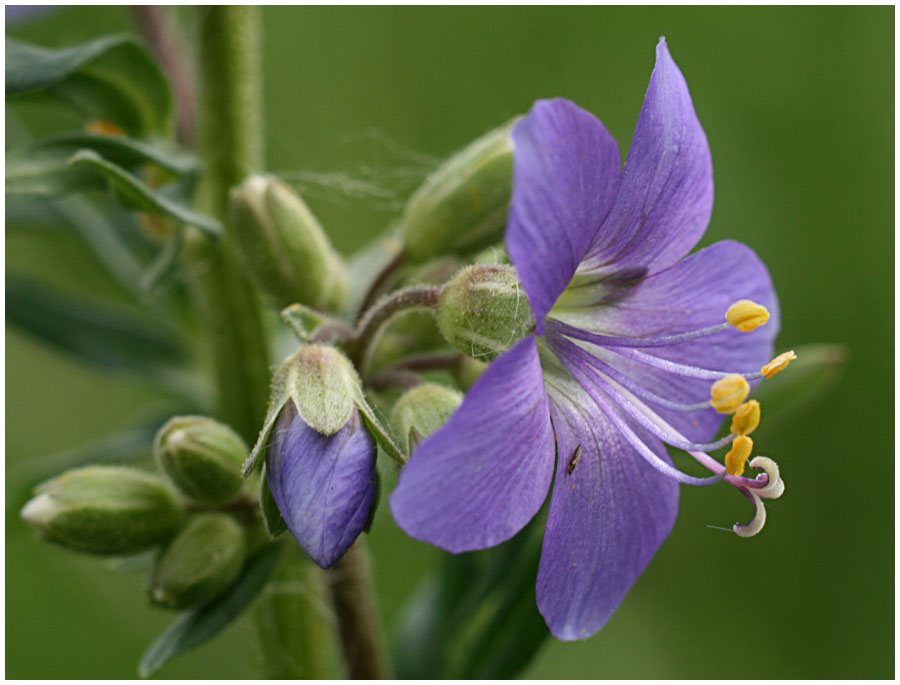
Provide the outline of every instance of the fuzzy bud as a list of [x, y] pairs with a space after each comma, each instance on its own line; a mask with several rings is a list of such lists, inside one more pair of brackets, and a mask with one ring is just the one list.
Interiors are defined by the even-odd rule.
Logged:
[[182, 416], [173, 418], [161, 427], [156, 436], [154, 446], [155, 457], [161, 469], [185, 496], [195, 501], [211, 505], [221, 505], [233, 500], [240, 492], [243, 481], [240, 470], [248, 455], [247, 447], [241, 438], [230, 428], [209, 418], [198, 416]]
[[229, 515], [218, 513], [195, 515], [160, 557], [154, 572], [149, 592], [152, 603], [173, 609], [184, 609], [202, 604], [217, 596], [232, 583], [242, 568], [247, 552], [246, 536], [242, 527]]
[[231, 191], [231, 221], [236, 242], [249, 270], [261, 288], [282, 308], [298, 302], [316, 308], [335, 310], [344, 306], [348, 293], [348, 281], [344, 264], [332, 247], [322, 227], [300, 197], [284, 184], [270, 176], [253, 175]]
[[22, 509], [21, 516], [47, 540], [77, 551], [105, 555], [127, 555], [137, 553], [167, 542], [175, 535], [183, 521], [184, 509], [176, 494], [157, 476], [131, 468], [118, 466], [92, 466], [69, 471], [37, 487], [35, 496]]
[[463, 400], [459, 392], [444, 386], [432, 383], [425, 383], [409, 390], [398, 399], [391, 412], [390, 420], [401, 442], [401, 447], [409, 454], [417, 444], [444, 425]]
[[412, 261], [422, 261], [441, 254], [452, 253], [464, 254], [479, 250], [501, 240], [505, 228], [512, 188], [513, 150], [510, 135], [514, 120], [484, 135], [453, 155], [432, 174], [410, 199], [405, 209], [403, 221], [406, 254]]
[[535, 322], [526, 294], [520, 285], [516, 271], [512, 266], [492, 265], [475, 265], [461, 270], [445, 287], [440, 296], [437, 312], [438, 327], [446, 339], [460, 351], [469, 356], [489, 360], [507, 350], [534, 330]]

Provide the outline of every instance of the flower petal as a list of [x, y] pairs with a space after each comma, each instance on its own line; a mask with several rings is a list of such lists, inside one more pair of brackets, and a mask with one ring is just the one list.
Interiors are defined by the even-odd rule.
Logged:
[[[580, 338], [589, 342], [592, 333], [605, 336], [646, 337], [681, 333], [723, 323], [728, 306], [739, 300], [749, 299], [766, 306], [770, 313], [770, 322], [749, 334], [730, 328], [710, 336], [669, 346], [644, 349], [645, 353], [682, 364], [732, 372], [756, 371], [771, 358], [780, 318], [778, 301], [767, 269], [757, 255], [745, 245], [731, 241], [723, 241], [697, 252], [671, 267], [643, 280], [613, 306], [601, 305], [559, 312], [558, 319], [585, 332]], [[622, 357], [614, 352], [591, 348], [594, 355], [640, 385], [673, 402], [692, 404], [709, 399], [710, 381], [680, 376]], [[713, 410], [681, 412], [654, 406], [654, 410], [674, 427], [694, 441], [705, 442], [711, 438], [723, 418]]]
[[365, 527], [376, 493], [375, 468], [376, 451], [374, 443], [363, 427], [357, 412], [353, 413], [347, 424], [335, 434], [326, 437], [310, 428], [297, 413], [293, 403], [289, 401], [279, 418], [267, 456], [267, 478], [271, 493], [287, 525], [300, 545], [315, 562], [324, 568], [332, 566], [352, 544]]
[[527, 116], [515, 126], [512, 136], [514, 147], [514, 183], [506, 236], [506, 245], [534, 311], [540, 335], [544, 317], [571, 279], [588, 246], [609, 210], [618, 185], [620, 158], [615, 140], [594, 116], [564, 99], [538, 101]]
[[628, 155], [614, 206], [589, 249], [589, 259], [584, 269], [617, 272], [641, 267], [651, 273], [665, 268], [689, 252], [705, 231], [712, 211], [713, 191], [711, 158], [707, 140], [693, 107], [685, 80], [669, 53], [665, 40], [661, 39], [656, 50], [656, 61]]
[[[537, 581], [537, 604], [553, 635], [562, 640], [576, 640], [588, 637], [603, 627], [672, 529], [678, 511], [679, 491], [676, 482], [652, 469], [619, 434], [585, 394], [574, 398], [578, 405], [553, 395], [551, 409], [559, 453], [559, 464], [549, 511]], [[647, 443], [663, 460], [670, 461], [658, 440], [642, 434]]]
[[391, 498], [391, 508], [398, 525], [411, 536], [452, 552], [468, 551], [493, 546], [513, 536], [535, 515], [546, 497], [552, 477], [554, 452], [548, 404], [534, 338], [529, 336], [492, 363], [467, 394], [462, 404], [446, 425], [420, 444], [401, 473], [398, 485]]

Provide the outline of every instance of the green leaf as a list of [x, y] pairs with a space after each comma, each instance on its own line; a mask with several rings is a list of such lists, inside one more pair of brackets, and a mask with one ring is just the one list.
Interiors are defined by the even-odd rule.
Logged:
[[75, 192], [103, 188], [103, 181], [94, 174], [82, 169], [72, 167], [69, 163], [69, 157], [50, 150], [29, 152], [13, 152], [6, 155], [5, 191], [7, 195], [19, 195], [44, 197], [65, 195]]
[[196, 227], [212, 237], [219, 237], [222, 233], [222, 228], [218, 221], [208, 216], [197, 213], [165, 196], [162, 192], [152, 189], [138, 178], [124, 169], [89, 150], [82, 150], [71, 157], [69, 164], [76, 168], [92, 170], [106, 178], [119, 197], [128, 206], [146, 212], [170, 217], [180, 222]]
[[92, 150], [107, 160], [129, 170], [144, 164], [153, 164], [177, 176], [193, 176], [199, 172], [199, 162], [193, 156], [174, 150], [122, 136], [87, 134], [74, 134], [44, 139], [31, 144], [27, 149], [33, 153], [54, 152], [68, 159], [73, 153], [85, 149]]
[[85, 116], [115, 124], [131, 135], [141, 138], [156, 134], [165, 135], [170, 128], [172, 99], [168, 84], [160, 69], [141, 44], [128, 35], [114, 35], [69, 48], [53, 50], [6, 38], [6, 94], [8, 98], [29, 99], [48, 97], [61, 101]]
[[158, 379], [160, 370], [180, 364], [184, 358], [184, 350], [173, 333], [161, 324], [154, 324], [142, 319], [77, 299], [20, 276], [6, 275], [6, 305], [7, 321], [41, 341], [73, 356], [82, 361], [113, 371], [137, 371]]
[[763, 380], [751, 395], [760, 402], [762, 409], [762, 420], [753, 438], [765, 437], [796, 419], [797, 415], [813, 406], [831, 390], [840, 378], [849, 356], [849, 351], [845, 346], [837, 344], [809, 344], [795, 348], [797, 358], [782, 372], [770, 379]]
[[143, 678], [149, 677], [176, 656], [206, 643], [234, 621], [260, 593], [266, 584], [277, 562], [280, 545], [269, 545], [248, 561], [237, 580], [221, 595], [204, 606], [184, 613], [163, 632], [144, 654], [139, 665], [139, 675]]

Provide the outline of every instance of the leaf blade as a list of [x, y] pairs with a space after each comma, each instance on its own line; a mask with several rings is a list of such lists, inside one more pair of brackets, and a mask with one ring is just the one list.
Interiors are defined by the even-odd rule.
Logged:
[[144, 654], [137, 669], [141, 678], [147, 678], [175, 657], [210, 640], [238, 617], [261, 592], [274, 569], [280, 552], [280, 545], [269, 545], [247, 563], [238, 578], [225, 593], [204, 606], [184, 613], [163, 632]]

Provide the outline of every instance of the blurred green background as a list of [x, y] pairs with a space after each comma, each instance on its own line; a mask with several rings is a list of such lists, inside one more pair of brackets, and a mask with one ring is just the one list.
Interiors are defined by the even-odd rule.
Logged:
[[[626, 151], [650, 72], [657, 38], [664, 34], [686, 77], [712, 147], [717, 191], [714, 215], [704, 243], [730, 237], [749, 243], [768, 264], [783, 304], [782, 350], [806, 342], [843, 342], [852, 353], [841, 382], [815, 406], [770, 432], [761, 448], [780, 463], [788, 485], [785, 497], [771, 505], [765, 533], [749, 541], [708, 528], [750, 518], [748, 503], [725, 488], [683, 489], [682, 512], [673, 534], [603, 632], [579, 644], [547, 643], [524, 675], [548, 678], [891, 678], [894, 670], [893, 400], [893, 8], [269, 8], [264, 11], [268, 158], [270, 170], [292, 173], [340, 249], [348, 252], [379, 231], [427, 165], [544, 97], [567, 96], [601, 118]], [[40, 457], [105, 434], [129, 421], [154, 396], [147, 387], [85, 369], [7, 328], [6, 340], [6, 675], [10, 678], [132, 678], [140, 653], [171, 617], [146, 606], [141, 576], [107, 572], [102, 563], [38, 543], [17, 518], [23, 488]], [[7, 267], [116, 299], [116, 290], [86, 265], [85, 248], [75, 237], [56, 232], [50, 249], [40, 231], [7, 231]], [[401, 535], [383, 507], [371, 539], [381, 608], [390, 627], [408, 591], [437, 556], [434, 551]], [[72, 44], [107, 32], [134, 29], [128, 9], [69, 7], [7, 30], [11, 34], [54, 47]], [[242, 621], [209, 646], [176, 661], [161, 673], [172, 678], [232, 678], [253, 676], [250, 625]], [[365, 193], [347, 185], [348, 179], [375, 184]]]

